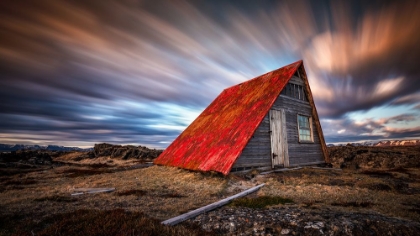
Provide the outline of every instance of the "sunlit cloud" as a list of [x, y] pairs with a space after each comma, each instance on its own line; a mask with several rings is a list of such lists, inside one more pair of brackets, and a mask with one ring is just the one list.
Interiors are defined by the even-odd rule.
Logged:
[[[417, 119], [419, 114], [420, 88], [419, 84], [420, 38], [420, 3], [416, 1], [401, 1], [384, 4], [365, 2], [358, 5], [348, 2], [275, 1], [257, 4], [228, 2], [216, 3], [205, 1], [182, 1], [159, 3], [151, 1], [108, 1], [104, 3], [85, 1], [39, 1], [35, 4], [28, 2], [0, 2], [2, 36], [0, 40], [0, 111], [2, 142], [51, 142], [58, 140], [76, 145], [90, 145], [94, 142], [136, 143], [166, 147], [223, 89], [298, 60], [303, 59], [318, 111], [322, 119], [327, 140], [356, 139], [358, 133], [379, 139], [386, 133], [390, 137], [400, 129], [407, 130], [407, 138], [415, 134], [416, 120], [385, 120], [399, 107], [408, 106], [392, 116], [411, 115]], [[387, 115], [364, 116], [377, 108], [388, 111]], [[392, 132], [383, 127], [394, 128]]]

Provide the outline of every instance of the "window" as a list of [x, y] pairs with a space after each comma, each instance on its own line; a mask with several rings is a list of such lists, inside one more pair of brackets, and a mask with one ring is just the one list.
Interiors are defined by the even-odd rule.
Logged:
[[304, 88], [303, 86], [291, 83], [288, 83], [284, 89], [283, 89], [281, 94], [304, 101], [308, 101], [307, 100]]
[[301, 141], [306, 142], [313, 142], [312, 125], [312, 121], [311, 117], [300, 115], [298, 115], [298, 125], [299, 139], [300, 143]]

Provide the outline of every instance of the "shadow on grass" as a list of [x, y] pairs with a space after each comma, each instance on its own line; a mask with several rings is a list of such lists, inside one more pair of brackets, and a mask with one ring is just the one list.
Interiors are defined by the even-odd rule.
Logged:
[[260, 196], [262, 197], [252, 198], [241, 198], [233, 200], [229, 205], [232, 206], [239, 207], [258, 208], [263, 208], [270, 205], [284, 204], [287, 203], [292, 203], [294, 202], [290, 199], [284, 198], [277, 196]]
[[115, 193], [119, 196], [126, 196], [130, 195], [143, 196], [148, 192], [144, 190], [133, 189], [131, 190], [127, 190]]
[[78, 199], [73, 197], [67, 196], [53, 195], [55, 196], [50, 196], [39, 198], [34, 199], [34, 201], [41, 202], [47, 201], [62, 202], [74, 202]]
[[107, 173], [109, 173], [116, 172], [111, 170], [105, 169], [69, 169], [61, 172], [61, 173], [68, 174], [66, 177], [71, 178], [81, 177], [86, 176], [102, 174]]
[[362, 207], [364, 208], [369, 207], [374, 204], [370, 203], [372, 202], [337, 202], [330, 204], [333, 206], [353, 207]]
[[138, 212], [128, 212], [122, 209], [116, 209], [107, 211], [93, 210], [79, 210], [72, 212], [50, 216], [40, 221], [36, 219], [25, 219], [19, 216], [5, 217], [0, 217], [0, 226], [2, 227], [0, 234], [9, 235], [66, 235], [70, 236], [75, 235], [215, 235], [204, 231], [197, 225], [190, 225], [170, 226], [162, 225], [159, 220], [153, 219], [148, 217], [142, 213]]

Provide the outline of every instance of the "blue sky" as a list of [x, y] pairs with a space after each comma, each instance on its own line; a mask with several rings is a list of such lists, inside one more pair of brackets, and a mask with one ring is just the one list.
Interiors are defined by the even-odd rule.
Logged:
[[420, 139], [420, 15], [420, 2], [416, 1], [217, 1], [139, 1], [133, 0], [111, 1], [39, 1], [0, 2], [0, 143], [47, 144], [87, 147], [100, 142], [141, 145], [163, 149], [182, 132], [223, 89], [302, 59], [307, 72], [327, 143], [341, 143], [388, 139]]

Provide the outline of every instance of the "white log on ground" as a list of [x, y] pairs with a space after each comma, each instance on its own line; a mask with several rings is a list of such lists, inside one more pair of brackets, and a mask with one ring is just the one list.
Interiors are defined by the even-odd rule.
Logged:
[[74, 189], [75, 193], [70, 194], [73, 196], [81, 195], [87, 193], [91, 194], [94, 193], [111, 192], [115, 191], [115, 188], [76, 188], [78, 189]]
[[258, 190], [266, 184], [261, 184], [259, 185], [244, 191], [237, 194], [221, 200], [217, 202], [208, 205], [189, 212], [170, 219], [163, 221], [162, 224], [168, 225], [172, 226], [201, 214], [212, 210], [227, 204], [233, 200], [234, 199], [245, 196]]

